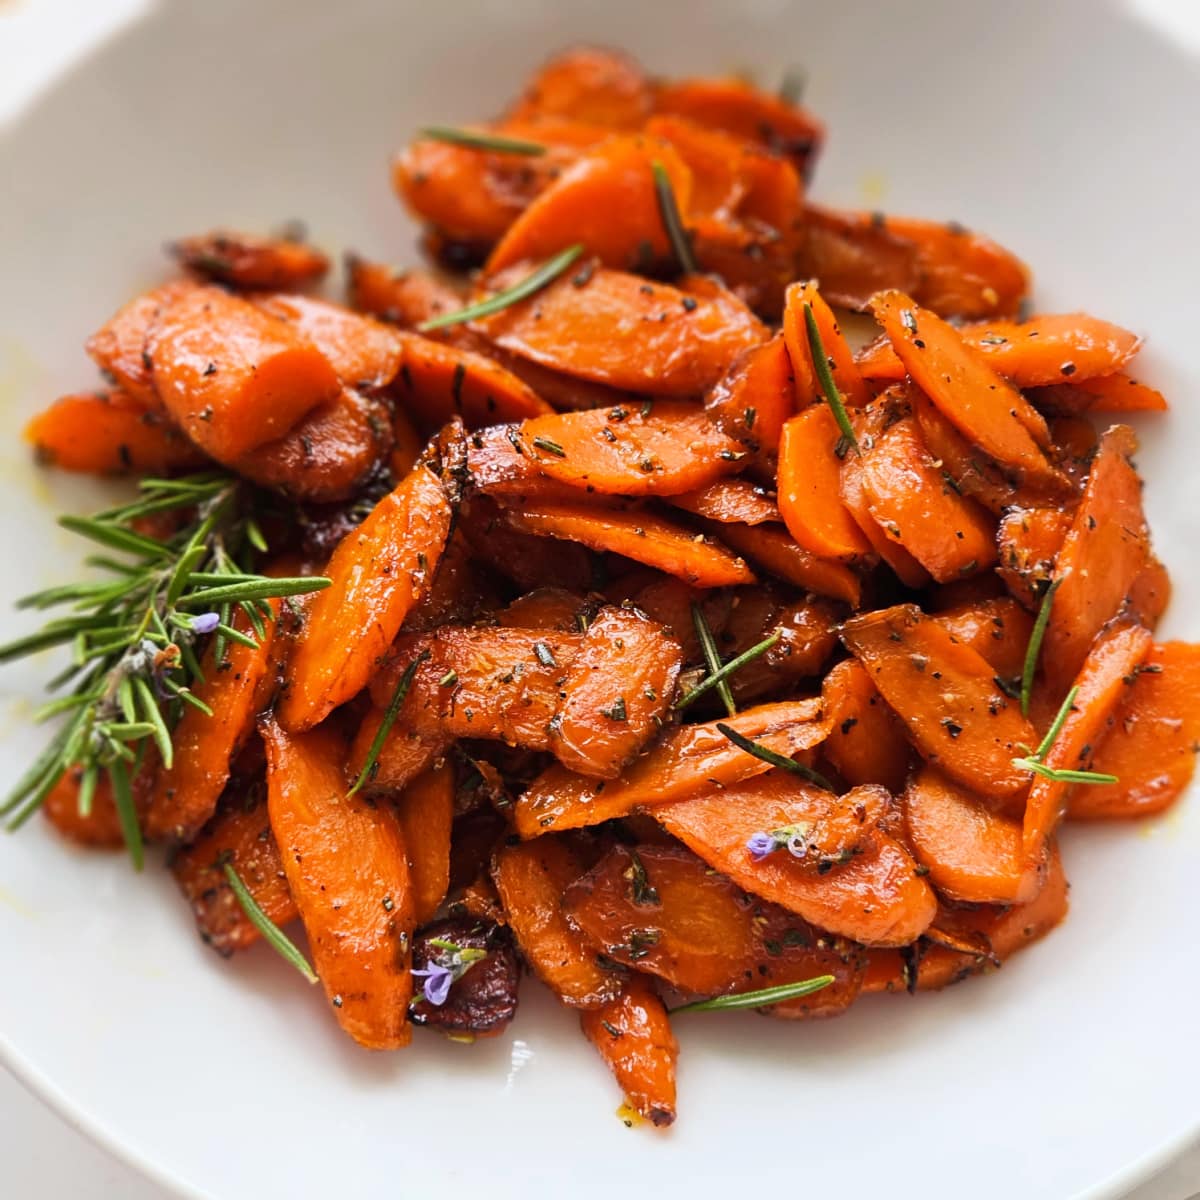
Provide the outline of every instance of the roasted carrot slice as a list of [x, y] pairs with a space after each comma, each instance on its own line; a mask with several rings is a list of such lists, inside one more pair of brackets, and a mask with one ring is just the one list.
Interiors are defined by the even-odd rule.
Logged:
[[250, 450], [283, 436], [317, 405], [337, 398], [342, 388], [333, 366], [312, 342], [300, 336], [291, 325], [262, 311], [254, 305], [213, 285], [185, 291], [163, 307], [145, 343], [152, 367], [153, 384], [168, 412], [189, 438], [218, 461], [232, 464]]
[[361, 1045], [373, 1049], [391, 1049], [407, 1044], [412, 1036], [406, 1013], [412, 990], [410, 967], [413, 903], [405, 843], [393, 813], [346, 793], [343, 772], [344, 746], [335, 732], [327, 728], [292, 737], [269, 716], [260, 724], [268, 756], [268, 806], [271, 828], [279, 847], [287, 881], [308, 937], [315, 966], [340, 1026]]
[[807, 304], [812, 309], [835, 385], [847, 406], [860, 407], [869, 401], [870, 395], [855, 363], [853, 353], [842, 334], [834, 314], [818, 290], [816, 281], [794, 283], [788, 288], [783, 319], [783, 332], [796, 381], [798, 400], [801, 406], [824, 398], [814, 369], [803, 308]]
[[595, 1010], [580, 1013], [582, 1031], [596, 1047], [624, 1093], [628, 1104], [642, 1117], [657, 1127], [666, 1127], [674, 1122], [676, 1114], [675, 1068], [678, 1055], [678, 1044], [671, 1029], [668, 1011], [648, 980], [632, 975], [625, 982], [619, 995]]
[[[461, 294], [431, 271], [416, 269], [399, 270], [384, 264], [364, 259], [356, 254], [346, 254], [345, 259], [348, 304], [351, 308], [404, 328], [412, 328], [435, 316], [462, 308], [467, 301]], [[451, 327], [444, 333], [449, 338], [457, 327]]]
[[463, 505], [458, 526], [477, 561], [500, 576], [511, 580], [523, 589], [554, 585], [586, 590], [594, 583], [593, 557], [582, 545], [525, 532], [509, 524], [509, 515], [497, 502], [486, 496], [474, 496]]
[[797, 410], [796, 385], [785, 341], [781, 332], [769, 341], [740, 353], [706, 396], [705, 408], [722, 430], [751, 449], [770, 453], [777, 449], [784, 422]]
[[[1139, 625], [1124, 625], [1110, 629], [1097, 640], [1088, 654], [1073, 685], [1078, 691], [1072, 708], [1056, 739], [1044, 756], [1043, 763], [1051, 769], [1090, 770], [1092, 757], [1103, 735], [1115, 725], [1114, 712], [1138, 677], [1138, 669], [1152, 647], [1152, 635]], [[1023, 850], [1028, 868], [1037, 865], [1047, 841], [1063, 815], [1072, 789], [1071, 784], [1039, 775], [1033, 778], [1026, 806], [1023, 829]]]
[[[783, 826], [812, 820], [816, 812], [828, 810], [830, 794], [793, 779], [789, 799], [769, 795], [757, 782], [725, 792], [715, 790], [653, 810], [655, 818], [713, 867], [750, 892], [800, 915], [820, 928], [866, 944], [901, 945], [913, 941], [928, 927], [937, 909], [933, 888], [916, 872], [916, 864], [900, 844], [878, 829], [863, 842], [861, 853], [821, 874], [783, 849], [755, 862], [746, 845], [753, 833]], [[835, 801], [851, 821], [856, 804], [878, 807], [891, 801], [884, 789], [868, 784]]]
[[610, 138], [582, 154], [516, 218], [490, 256], [486, 268], [489, 275], [517, 263], [546, 259], [573, 243], [581, 243], [587, 253], [609, 268], [645, 271], [656, 263], [670, 262], [673, 252], [658, 200], [654, 164], [658, 162], [667, 174], [681, 215], [690, 209], [691, 174], [674, 147], [656, 137], [632, 136]]
[[297, 290], [322, 279], [329, 269], [329, 260], [323, 253], [294, 236], [267, 237], [223, 230], [185, 237], [170, 244], [169, 250], [182, 266], [208, 279], [242, 289]]
[[585, 611], [587, 604], [585, 597], [579, 593], [565, 588], [543, 587], [529, 592], [513, 601], [495, 614], [496, 623], [501, 627], [532, 630], [546, 630], [558, 632], [571, 632], [579, 629], [579, 615]]
[[650, 113], [653, 102], [652, 85], [642, 69], [631, 57], [613, 50], [581, 45], [552, 56], [533, 76], [519, 99], [506, 115], [506, 122], [543, 122], [557, 118], [568, 119], [604, 129], [636, 130], [641, 127]]
[[709, 525], [711, 532], [737, 551], [750, 559], [765, 571], [794, 586], [857, 606], [861, 595], [861, 581], [858, 575], [844, 564], [817, 557], [799, 545], [783, 526], [764, 524], [754, 526], [726, 523]]
[[[60, 835], [79, 845], [99, 849], [118, 849], [126, 844], [107, 773], [101, 773], [97, 781], [90, 813], [83, 815], [79, 813], [80, 771], [72, 770], [62, 774], [48, 794], [42, 806], [46, 817]], [[144, 769], [133, 779], [133, 796], [140, 823], [148, 804], [154, 769]]]
[[363, 688], [409, 612], [428, 587], [449, 534], [452, 508], [442, 483], [422, 464], [377, 504], [367, 518], [340, 543], [327, 568], [333, 586], [315, 595], [290, 664], [290, 687], [280, 704], [280, 719], [290, 730], [308, 729]]
[[881, 696], [865, 667], [855, 659], [847, 659], [835, 665], [822, 682], [822, 696], [830, 722], [830, 732], [820, 751], [852, 787], [877, 782], [896, 794], [902, 789], [908, 772], [911, 752], [903, 724]]
[[561, 483], [543, 474], [521, 438], [519, 425], [498, 423], [473, 432], [467, 441], [467, 474], [471, 492], [500, 498], [516, 507], [522, 507], [530, 498], [569, 503], [580, 499], [580, 492], [571, 485]]
[[753, 525], [780, 521], [780, 513], [765, 488], [740, 478], [717, 479], [705, 486], [670, 496], [668, 500], [673, 506], [717, 522]]
[[513, 527], [536, 535], [576, 541], [593, 550], [614, 552], [674, 575], [697, 587], [716, 587], [753, 582], [754, 576], [743, 560], [723, 548], [661, 517], [641, 510], [622, 511], [585, 504], [546, 503], [533, 500], [523, 512], [509, 510], [508, 517]]
[[842, 501], [840, 491], [842, 461], [847, 450], [832, 410], [824, 403], [810, 405], [806, 410], [785, 422], [779, 444], [778, 491], [779, 513], [795, 541], [809, 553], [828, 558], [854, 559], [870, 552], [871, 545]]
[[904, 721], [910, 739], [922, 755], [955, 780], [985, 796], [1003, 800], [1016, 797], [1027, 786], [1028, 776], [1010, 761], [1038, 741], [1032, 727], [994, 680], [995, 671], [987, 660], [913, 605], [901, 605], [854, 617], [843, 626], [843, 642], [866, 668], [886, 701]]
[[[686, 797], [710, 786], [736, 783], [768, 771], [771, 765], [735, 746], [713, 723], [682, 727], [664, 737], [614, 781], [595, 781], [554, 764], [540, 775], [517, 801], [513, 814], [515, 829], [524, 838], [533, 838], [552, 830], [584, 827], [627, 814], [640, 806], [653, 806]], [[821, 719], [821, 702], [815, 699], [757, 706], [727, 719], [731, 729], [780, 754], [793, 755], [821, 744], [829, 725]]]
[[1149, 555], [1149, 534], [1142, 506], [1141, 482], [1129, 459], [1137, 447], [1134, 432], [1128, 426], [1114, 426], [1103, 435], [1081, 500], [1055, 561], [1053, 576], [1056, 585], [1043, 650], [1043, 661], [1048, 678], [1062, 691], [1079, 670], [1098, 631], [1117, 614]]
[[[204, 679], [193, 687], [195, 695], [212, 709], [212, 716], [188, 704], [172, 735], [174, 758], [172, 766], [160, 768], [144, 823], [147, 836], [189, 842], [213, 815], [229, 777], [232, 759], [253, 729], [260, 710], [257, 703], [259, 689], [273, 665], [273, 645], [277, 620], [264, 622], [264, 636], [257, 636], [245, 614], [238, 610], [232, 627], [258, 641], [256, 649], [228, 641], [218, 661], [215, 640], [202, 660]], [[279, 601], [270, 601], [271, 607], [278, 617]]]
[[1171, 595], [1171, 582], [1166, 567], [1157, 558], [1150, 556], [1132, 584], [1127, 599], [1128, 612], [1150, 630], [1154, 630], [1166, 609]]
[[504, 907], [506, 917], [521, 951], [533, 972], [568, 1006], [597, 1009], [620, 993], [622, 976], [599, 965], [594, 952], [568, 922], [562, 910], [562, 895], [567, 886], [584, 872], [586, 865], [565, 839], [552, 837], [529, 843], [503, 846], [495, 856], [491, 873]]
[[[597, 266], [569, 272], [528, 300], [510, 306], [472, 325], [504, 349], [564, 373], [624, 390], [661, 396], [698, 397], [717, 382], [736, 353], [767, 340], [767, 330], [741, 301], [723, 289], [699, 297], [691, 293], [701, 280], [684, 278], [681, 288], [649, 283], [639, 276]], [[491, 278], [490, 286], [499, 291], [529, 273], [523, 265]]]
[[737, 469], [744, 452], [737, 443], [721, 432], [702, 408], [681, 402], [659, 401], [647, 410], [622, 405], [610, 409], [547, 415], [525, 421], [518, 432], [523, 453], [542, 474], [574, 487], [615, 495], [671, 495], [704, 486]]
[[1164, 411], [1169, 407], [1166, 398], [1158, 390], [1131, 377], [1123, 372], [1116, 372], [1110, 375], [1089, 379], [1073, 379], [1070, 383], [1039, 389], [1031, 396], [1035, 403], [1049, 410], [1070, 413]]
[[[746, 199], [749, 181], [745, 163], [748, 147], [745, 141], [678, 115], [658, 114], [645, 123], [645, 134], [672, 144], [690, 172], [691, 191], [687, 211], [692, 218], [707, 216], [733, 217]], [[768, 221], [776, 229], [785, 228], [781, 221]]]
[[32, 418], [24, 428], [24, 438], [33, 445], [39, 461], [69, 471], [108, 475], [134, 472], [151, 475], [197, 468], [207, 461], [203, 453], [181, 433], [156, 402], [150, 406], [117, 387], [98, 391], [74, 393], [63, 397]]
[[225, 861], [231, 863], [245, 887], [266, 916], [278, 927], [297, 919], [298, 912], [287, 883], [279, 850], [270, 826], [264, 794], [247, 796], [239, 789], [232, 794], [194, 842], [177, 850], [171, 861], [171, 872], [191, 906], [201, 938], [223, 956], [248, 948], [262, 937], [231, 890], [223, 869]]
[[1102, 819], [1135, 817], [1162, 812], [1178, 798], [1192, 778], [1200, 735], [1200, 648], [1189, 643], [1171, 642], [1153, 647], [1138, 669], [1137, 677], [1121, 699], [1111, 727], [1094, 751], [1093, 770], [1118, 776], [1119, 783], [1076, 787], [1068, 799], [1068, 815], [1074, 819]]
[[1055, 508], [1013, 508], [1000, 519], [997, 536], [1000, 562], [997, 571], [1014, 597], [1032, 611], [1038, 607], [1053, 574], [1055, 560], [1072, 525], [1071, 514]]
[[415, 924], [420, 926], [432, 919], [446, 896], [449, 884], [451, 833], [454, 811], [455, 784], [453, 767], [443, 761], [414, 779], [396, 799], [395, 810], [409, 858], [409, 869]]
[[976, 650], [991, 666], [998, 676], [1009, 680], [1020, 677], [1033, 624], [1033, 616], [1012, 597], [997, 597], [979, 601], [971, 601], [939, 611], [932, 618], [960, 642]]
[[889, 537], [900, 545], [939, 582], [947, 582], [985, 569], [996, 561], [994, 522], [983, 508], [950, 486], [926, 450], [914, 419], [907, 417], [896, 420], [862, 449], [862, 487], [870, 515]]

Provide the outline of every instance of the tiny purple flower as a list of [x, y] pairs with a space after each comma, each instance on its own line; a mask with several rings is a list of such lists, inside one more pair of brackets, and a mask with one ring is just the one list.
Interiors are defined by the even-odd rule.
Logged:
[[758, 831], [751, 835], [746, 844], [746, 848], [754, 862], [761, 862], [779, 848], [779, 844], [774, 836], [764, 831]]
[[438, 1008], [446, 1003], [454, 977], [453, 971], [441, 965], [434, 960], [430, 960], [427, 969], [413, 969], [412, 974], [416, 977], [423, 977], [425, 981], [422, 988], [426, 1000]]
[[220, 615], [216, 612], [205, 612], [191, 617], [191, 630], [198, 634], [208, 634], [213, 632], [220, 623]]

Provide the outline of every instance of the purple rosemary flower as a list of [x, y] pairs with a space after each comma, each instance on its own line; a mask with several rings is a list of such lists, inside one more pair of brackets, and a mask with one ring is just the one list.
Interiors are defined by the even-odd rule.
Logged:
[[220, 617], [218, 613], [209, 611], [191, 617], [191, 630], [197, 634], [208, 634], [213, 632], [220, 623]]
[[777, 841], [773, 835], [764, 831], [758, 831], [751, 835], [746, 844], [746, 848], [754, 862], [760, 862], [773, 853], [779, 848]]
[[422, 988], [426, 1000], [431, 1004], [438, 1007], [443, 1006], [448, 998], [451, 985], [454, 981], [454, 971], [430, 958], [428, 968], [412, 970], [413, 977], [423, 977], [425, 981]]

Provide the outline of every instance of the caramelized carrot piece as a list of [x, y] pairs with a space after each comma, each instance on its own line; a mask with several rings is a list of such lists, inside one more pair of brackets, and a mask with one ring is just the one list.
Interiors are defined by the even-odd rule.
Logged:
[[[745, 141], [675, 114], [660, 114], [651, 118], [644, 127], [647, 135], [671, 144], [687, 167], [690, 175], [691, 193], [687, 209], [691, 217], [709, 216], [734, 217], [746, 197], [748, 181], [744, 163], [748, 149]], [[780, 222], [767, 221], [777, 229], [783, 228]]]
[[1089, 379], [1076, 379], [1073, 375], [1070, 383], [1037, 390], [1032, 397], [1035, 402], [1052, 410], [1070, 413], [1165, 411], [1170, 407], [1162, 393], [1122, 372], [1116, 372], [1110, 375]]
[[[681, 288], [649, 283], [642, 277], [597, 266], [567, 273], [533, 297], [473, 323], [473, 327], [506, 350], [566, 374], [625, 390], [669, 397], [698, 397], [718, 381], [735, 354], [767, 340], [767, 330], [743, 303], [725, 290], [699, 297], [690, 293], [700, 280], [684, 278]], [[529, 272], [523, 266], [494, 277], [489, 284], [498, 290], [511, 285]]]
[[796, 380], [798, 397], [801, 406], [824, 398], [814, 370], [803, 308], [806, 304], [811, 307], [835, 384], [845, 403], [853, 407], [861, 407], [869, 401], [870, 395], [855, 363], [853, 354], [842, 335], [834, 314], [818, 290], [816, 281], [794, 283], [788, 288], [783, 319], [783, 333]]
[[672, 495], [668, 498], [672, 505], [699, 516], [722, 523], [755, 525], [780, 521], [780, 513], [764, 488], [742, 478], [725, 478], [695, 489]]
[[476, 559], [487, 568], [527, 589], [551, 585], [587, 590], [594, 582], [593, 557], [582, 545], [524, 532], [510, 525], [507, 512], [487, 496], [475, 496], [463, 505], [458, 526]]
[[[355, 254], [347, 254], [345, 258], [348, 303], [351, 308], [403, 328], [412, 328], [435, 316], [462, 308], [467, 302], [463, 295], [430, 271], [415, 269], [398, 270], [387, 265], [364, 259]], [[449, 338], [457, 327], [450, 327], [444, 334]]]
[[997, 597], [979, 601], [971, 601], [942, 610], [932, 617], [960, 642], [976, 650], [1002, 679], [1020, 678], [1033, 624], [1033, 616], [1014, 599], [1009, 597]]
[[281, 437], [320, 403], [336, 399], [342, 388], [333, 366], [320, 351], [285, 322], [216, 287], [208, 286], [187, 291], [166, 305], [152, 327], [145, 347], [152, 365], [153, 384], [168, 412], [191, 440], [220, 462], [234, 463], [247, 452]]
[[1052, 576], [1055, 561], [1072, 523], [1071, 515], [1056, 508], [1014, 508], [1005, 513], [999, 524], [997, 536], [1000, 562], [997, 571], [1014, 597], [1031, 610], [1037, 609]]
[[604, 129], [635, 130], [641, 127], [650, 113], [653, 102], [652, 85], [642, 69], [631, 57], [612, 50], [588, 46], [572, 47], [552, 57], [533, 76], [522, 95], [506, 116], [506, 122], [544, 122], [557, 118], [569, 119]]
[[344, 747], [336, 732], [327, 728], [292, 737], [269, 716], [260, 725], [268, 757], [268, 813], [289, 886], [308, 937], [315, 967], [340, 1026], [359, 1044], [370, 1049], [394, 1049], [412, 1040], [407, 1014], [412, 991], [410, 967], [413, 903], [405, 843], [394, 815], [357, 797], [347, 796], [342, 769]]
[[[1091, 758], [1103, 734], [1114, 725], [1114, 711], [1138, 677], [1138, 668], [1152, 647], [1152, 635], [1139, 625], [1125, 625], [1110, 629], [1097, 640], [1088, 654], [1073, 685], [1078, 691], [1073, 705], [1059, 734], [1042, 761], [1051, 769], [1090, 770]], [[1023, 829], [1023, 849], [1028, 867], [1036, 865], [1050, 836], [1064, 814], [1072, 785], [1038, 775], [1033, 778], [1026, 806]]]
[[[98, 849], [118, 849], [126, 845], [107, 773], [101, 773], [97, 781], [90, 814], [79, 814], [80, 770], [71, 770], [61, 775], [42, 805], [46, 817], [61, 836], [81, 846]], [[133, 780], [133, 792], [140, 823], [147, 807], [152, 770], [143, 769]]]
[[1128, 612], [1148, 629], [1154, 630], [1167, 607], [1171, 594], [1171, 581], [1166, 568], [1157, 558], [1150, 556], [1132, 583], [1127, 599]]
[[782, 332], [766, 342], [739, 354], [704, 399], [706, 410], [724, 432], [753, 450], [773, 452], [777, 449], [784, 422], [797, 410], [796, 387], [790, 359]]
[[666, 1127], [674, 1122], [676, 1114], [675, 1068], [678, 1055], [678, 1044], [671, 1029], [668, 1011], [648, 980], [632, 975], [625, 982], [619, 995], [593, 1011], [580, 1013], [581, 1026], [586, 1037], [594, 1044], [625, 1094], [627, 1102], [639, 1115], [657, 1127]]
[[188, 704], [172, 735], [174, 758], [171, 768], [160, 768], [144, 823], [147, 836], [189, 842], [214, 814], [218, 800], [229, 779], [232, 759], [253, 729], [260, 711], [257, 694], [273, 664], [272, 651], [280, 602], [269, 601], [277, 619], [264, 623], [265, 635], [257, 636], [245, 614], [238, 610], [232, 627], [258, 641], [255, 650], [235, 642], [226, 643], [220, 661], [215, 656], [215, 640], [202, 660], [204, 679], [193, 686], [194, 694], [212, 709], [212, 716]]
[[737, 443], [722, 433], [701, 408], [684, 402], [658, 401], [647, 412], [622, 405], [610, 409], [547, 415], [525, 421], [518, 431], [523, 452], [540, 473], [574, 487], [619, 495], [670, 495], [702, 487], [735, 470], [743, 453]]
[[881, 784], [894, 794], [902, 790], [908, 772], [911, 753], [902, 723], [880, 695], [865, 667], [854, 658], [839, 662], [826, 676], [822, 685], [822, 697], [830, 722], [830, 732], [820, 751], [852, 787], [870, 783]]
[[1055, 561], [1053, 576], [1056, 585], [1042, 657], [1047, 676], [1061, 691], [1081, 667], [1094, 638], [1103, 626], [1117, 614], [1149, 555], [1149, 534], [1142, 506], [1141, 482], [1129, 459], [1136, 449], [1136, 437], [1128, 426], [1114, 426], [1103, 435], [1081, 500]]
[[280, 719], [289, 730], [304, 730], [318, 723], [332, 710], [362, 690], [414, 604], [427, 589], [449, 534], [452, 508], [442, 484], [424, 465], [416, 467], [339, 545], [326, 569], [333, 586], [315, 595], [290, 663], [290, 687], [279, 707]]
[[534, 497], [547, 501], [570, 503], [581, 498], [576, 488], [549, 478], [538, 469], [538, 463], [527, 450], [517, 424], [489, 425], [473, 433], [467, 442], [467, 475], [473, 492], [501, 498], [517, 507]]
[[802, 548], [818, 556], [851, 560], [870, 552], [871, 545], [842, 501], [840, 492], [842, 436], [832, 411], [825, 403], [811, 405], [784, 425], [779, 444], [778, 487], [779, 512], [790, 534]]
[[[627, 814], [639, 806], [653, 806], [692, 795], [708, 786], [737, 783], [770, 770], [770, 764], [743, 751], [716, 729], [715, 723], [686, 726], [667, 734], [614, 781], [595, 781], [554, 764], [541, 774], [518, 800], [512, 813], [516, 831], [524, 838], [535, 838], [553, 828], [566, 829], [584, 827]], [[727, 723], [733, 730], [780, 754], [793, 755], [821, 744], [829, 725], [821, 719], [820, 701], [806, 700], [763, 705], [729, 718]]]
[[844, 601], [854, 607], [858, 605], [861, 594], [861, 582], [858, 575], [844, 564], [816, 557], [796, 543], [784, 527], [766, 524], [752, 526], [727, 523], [710, 526], [711, 531], [735, 550], [749, 558], [767, 572], [792, 585], [817, 594]]
[[593, 550], [614, 552], [674, 575], [697, 587], [716, 587], [753, 582], [754, 577], [744, 561], [723, 548], [695, 535], [663, 518], [641, 510], [629, 511], [610, 510], [587, 504], [544, 503], [535, 500], [523, 512], [509, 511], [509, 519], [515, 528], [545, 537], [561, 538], [581, 543]]
[[1012, 759], [1037, 742], [1033, 728], [995, 682], [993, 666], [969, 646], [955, 639], [947, 629], [912, 605], [901, 605], [854, 617], [843, 626], [843, 641], [869, 672], [881, 695], [903, 720], [911, 740], [923, 757], [961, 784], [985, 796], [1005, 800], [1015, 797], [1027, 787], [1027, 774], [1012, 764]]
[[329, 269], [328, 257], [298, 237], [267, 237], [223, 230], [208, 233], [181, 238], [170, 245], [169, 250], [182, 266], [214, 281], [242, 289], [297, 290], [322, 279]]
[[587, 1009], [598, 1009], [619, 994], [623, 977], [598, 965], [595, 953], [569, 924], [562, 910], [562, 893], [587, 867], [565, 839], [550, 836], [537, 842], [503, 846], [496, 854], [492, 866], [492, 877], [503, 904], [507, 921], [530, 968], [566, 1005]]
[[1177, 800], [1192, 778], [1200, 735], [1200, 647], [1180, 641], [1154, 646], [1140, 666], [1136, 678], [1121, 699], [1110, 728], [1094, 751], [1093, 770], [1118, 776], [1119, 783], [1074, 788], [1068, 800], [1068, 815], [1073, 819], [1103, 819], [1136, 817], [1161, 812]]
[[412, 421], [400, 407], [396, 406], [392, 414], [392, 448], [389, 455], [389, 465], [393, 478], [399, 479], [408, 474], [415, 466], [423, 448], [423, 442]]
[[414, 779], [396, 800], [395, 811], [409, 858], [409, 869], [415, 925], [420, 926], [432, 919], [445, 898], [449, 886], [451, 831], [454, 812], [455, 784], [453, 767], [443, 762]]
[[117, 387], [100, 391], [75, 393], [62, 397], [32, 418], [25, 427], [23, 437], [34, 446], [38, 461], [68, 471], [108, 475], [134, 472], [151, 475], [198, 468], [206, 462], [205, 455], [180, 432], [156, 402], [151, 407]]
[[192, 844], [178, 849], [171, 860], [171, 872], [191, 906], [201, 938], [224, 957], [249, 947], [261, 937], [230, 887], [223, 870], [224, 862], [230, 862], [252, 897], [271, 922], [280, 927], [298, 918], [298, 911], [291, 895], [277, 844], [271, 830], [266, 803], [260, 795], [247, 806], [247, 796], [234, 793]]

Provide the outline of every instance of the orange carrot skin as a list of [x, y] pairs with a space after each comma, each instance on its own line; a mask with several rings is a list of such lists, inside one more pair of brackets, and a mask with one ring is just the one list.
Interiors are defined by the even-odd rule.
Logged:
[[1078, 380], [1073, 377], [1071, 383], [1039, 389], [1032, 396], [1035, 402], [1050, 410], [1069, 413], [1166, 411], [1169, 406], [1165, 397], [1160, 391], [1131, 377], [1122, 371], [1091, 379]]
[[1138, 817], [1162, 812], [1179, 798], [1194, 774], [1196, 746], [1200, 739], [1200, 648], [1188, 643], [1172, 642], [1153, 646], [1117, 708], [1111, 727], [1094, 752], [1093, 769], [1118, 776], [1119, 783], [1074, 788], [1067, 802], [1070, 819], [1105, 819]]
[[409, 857], [409, 869], [415, 925], [420, 926], [432, 919], [446, 896], [449, 884], [451, 833], [454, 811], [455, 780], [453, 768], [444, 761], [415, 778], [395, 801], [395, 812]]
[[309, 939], [313, 963], [339, 1024], [358, 1044], [370, 1049], [395, 1049], [412, 1040], [407, 1012], [412, 993], [411, 952], [413, 905], [406, 850], [397, 820], [386, 810], [346, 794], [342, 765], [345, 750], [339, 736], [328, 728], [293, 737], [268, 716], [260, 725], [268, 757], [268, 811], [289, 887]]
[[1033, 616], [1015, 600], [1009, 597], [996, 598], [962, 604], [939, 611], [933, 618], [960, 642], [972, 648], [991, 665], [995, 673], [1006, 679], [1018, 678], [1021, 674], [1033, 623]]
[[233, 463], [250, 450], [283, 436], [318, 404], [335, 399], [342, 388], [332, 365], [312, 343], [301, 338], [288, 324], [264, 313], [250, 303], [210, 285], [188, 291], [164, 307], [151, 331], [146, 346], [152, 366], [153, 384], [168, 412], [193, 442], [220, 462]]
[[602, 129], [638, 130], [650, 115], [654, 99], [653, 87], [640, 66], [629, 56], [612, 50], [588, 46], [571, 48], [550, 58], [531, 79], [522, 95], [506, 115], [506, 122], [546, 122], [565, 118]]
[[414, 468], [423, 448], [423, 441], [412, 421], [400, 407], [396, 406], [391, 418], [392, 446], [388, 460], [390, 469], [394, 478], [402, 478]]
[[1136, 438], [1128, 426], [1114, 426], [1103, 435], [1081, 500], [1055, 562], [1053, 577], [1057, 584], [1043, 646], [1043, 663], [1047, 676], [1061, 692], [1080, 668], [1099, 630], [1117, 614], [1148, 557], [1149, 535], [1142, 506], [1140, 479], [1129, 460], [1136, 447]]
[[241, 289], [258, 289], [288, 291], [299, 290], [322, 279], [328, 271], [329, 261], [323, 253], [299, 240], [282, 237], [265, 237], [221, 230], [185, 237], [171, 244], [170, 251], [183, 266], [209, 279]]
[[578, 617], [585, 607], [585, 598], [579, 593], [564, 588], [546, 587], [533, 590], [518, 598], [496, 614], [496, 620], [499, 627], [563, 632], [571, 632], [579, 629]]
[[105, 475], [156, 474], [201, 468], [207, 460], [162, 411], [156, 401], [151, 407], [118, 388], [98, 391], [74, 393], [61, 398], [27, 422], [23, 435], [34, 447], [39, 461], [67, 471]]
[[1027, 775], [1010, 762], [1038, 741], [1032, 726], [995, 682], [993, 666], [967, 645], [954, 639], [950, 632], [910, 604], [857, 616], [843, 626], [843, 641], [868, 671], [878, 690], [905, 723], [909, 737], [925, 759], [968, 788], [1001, 801], [1016, 798], [1027, 786]]
[[428, 587], [449, 535], [452, 507], [441, 482], [424, 466], [418, 466], [339, 544], [326, 569], [333, 585], [314, 596], [290, 664], [290, 686], [279, 707], [280, 720], [291, 732], [310, 728], [364, 688], [408, 613]]
[[[120, 849], [125, 842], [107, 774], [102, 772], [97, 782], [90, 814], [82, 817], [78, 810], [80, 771], [73, 770], [63, 774], [46, 797], [42, 807], [46, 817], [60, 835], [77, 845], [97, 849]], [[143, 769], [133, 780], [135, 805], [140, 819], [146, 811], [152, 770]]]
[[1127, 598], [1128, 612], [1151, 631], [1155, 630], [1169, 603], [1172, 589], [1170, 577], [1165, 566], [1156, 558], [1152, 556], [1146, 562], [1134, 580]]
[[742, 478], [724, 478], [704, 486], [670, 496], [669, 501], [672, 505], [694, 514], [717, 522], [754, 525], [779, 521], [780, 514], [774, 503], [770, 500], [765, 489]]
[[837, 664], [825, 677], [822, 687], [822, 697], [830, 718], [830, 732], [820, 751], [852, 787], [878, 782], [895, 794], [903, 789], [912, 753], [902, 723], [880, 695], [866, 669], [854, 658]]
[[846, 404], [853, 407], [861, 407], [869, 401], [870, 395], [854, 360], [854, 356], [843, 336], [833, 313], [813, 281], [794, 283], [788, 288], [783, 319], [783, 333], [797, 383], [798, 400], [801, 406], [824, 398], [814, 370], [803, 309], [806, 304], [812, 309], [836, 388]]
[[711, 389], [705, 400], [706, 410], [724, 432], [752, 450], [769, 454], [777, 450], [784, 422], [797, 411], [796, 386], [789, 354], [782, 333], [740, 354]]
[[[1060, 733], [1043, 760], [1048, 768], [1088, 770], [1093, 752], [1114, 722], [1114, 711], [1138, 677], [1138, 669], [1152, 647], [1152, 635], [1139, 625], [1119, 625], [1104, 633], [1094, 644], [1074, 682], [1078, 695]], [[1072, 785], [1036, 775], [1031, 784], [1024, 817], [1023, 846], [1027, 867], [1036, 866], [1048, 839], [1064, 814]]]
[[1014, 597], [1032, 611], [1037, 609], [1053, 574], [1055, 560], [1072, 523], [1071, 515], [1056, 508], [1012, 508], [1000, 519], [997, 536], [1000, 562], [997, 571]]
[[861, 598], [861, 581], [858, 575], [843, 563], [819, 558], [800, 546], [783, 526], [766, 524], [752, 526], [727, 523], [708, 526], [713, 534], [767, 572], [794, 586], [856, 606]]
[[625, 1094], [628, 1102], [642, 1117], [657, 1127], [667, 1127], [674, 1122], [676, 1114], [675, 1070], [678, 1053], [678, 1044], [671, 1029], [668, 1011], [648, 980], [635, 975], [628, 978], [618, 996], [597, 1009], [579, 1014], [584, 1035], [594, 1044]]
[[[355, 254], [347, 254], [345, 260], [347, 280], [347, 302], [352, 309], [406, 329], [410, 329], [437, 315], [457, 310], [466, 304], [465, 298], [429, 270], [397, 270], [384, 264], [367, 260]], [[447, 337], [452, 335], [457, 327], [451, 327], [444, 332]]]

